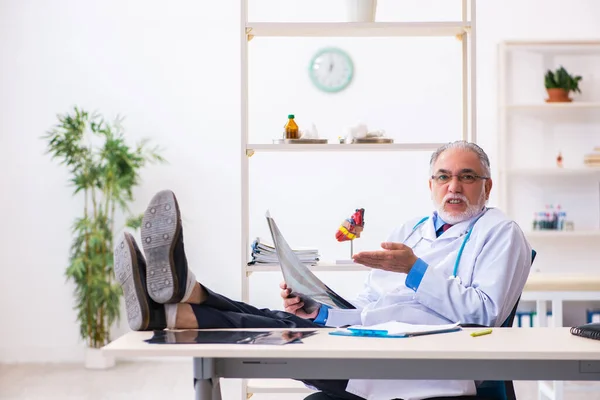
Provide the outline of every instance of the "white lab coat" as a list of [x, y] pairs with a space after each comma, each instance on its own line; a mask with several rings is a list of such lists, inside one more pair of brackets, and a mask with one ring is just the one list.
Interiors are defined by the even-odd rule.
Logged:
[[[327, 326], [339, 326], [351, 324], [370, 325], [394, 320], [408, 323], [425, 324], [469, 323], [493, 326], [501, 326], [508, 316], [522, 291], [530, 271], [531, 261], [531, 247], [518, 225], [509, 219], [498, 209], [489, 208], [474, 225], [472, 233], [463, 251], [457, 273], [459, 279], [451, 279], [457, 255], [469, 225], [473, 220], [464, 221], [453, 226], [437, 239], [432, 216], [409, 235], [421, 218], [408, 222], [392, 232], [387, 241], [404, 243], [413, 248], [414, 253], [429, 265], [416, 292], [405, 286], [406, 274], [373, 269], [369, 274], [362, 291], [352, 303], [357, 306], [356, 310], [329, 309]], [[474, 395], [476, 390], [474, 381], [426, 380], [373, 380], [351, 379], [346, 391], [370, 400], [388, 400], [398, 398], [406, 400], [417, 400], [440, 396]]]

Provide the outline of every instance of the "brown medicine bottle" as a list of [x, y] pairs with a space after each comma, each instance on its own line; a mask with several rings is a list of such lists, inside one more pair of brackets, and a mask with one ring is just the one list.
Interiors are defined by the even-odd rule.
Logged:
[[291, 115], [288, 115], [288, 121], [284, 127], [284, 131], [285, 139], [299, 139], [299, 130], [298, 126], [295, 122], [294, 120], [295, 116], [293, 114], [289, 114]]

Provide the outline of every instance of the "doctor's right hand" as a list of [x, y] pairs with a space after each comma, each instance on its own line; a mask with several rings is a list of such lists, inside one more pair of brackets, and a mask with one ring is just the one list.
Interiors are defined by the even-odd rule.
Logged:
[[305, 311], [303, 307], [305, 305], [299, 296], [294, 297], [290, 297], [291, 289], [287, 287], [287, 283], [281, 281], [280, 286], [281, 290], [280, 295], [283, 299], [285, 311], [292, 314], [305, 319], [314, 319], [318, 315], [320, 307], [310, 314]]

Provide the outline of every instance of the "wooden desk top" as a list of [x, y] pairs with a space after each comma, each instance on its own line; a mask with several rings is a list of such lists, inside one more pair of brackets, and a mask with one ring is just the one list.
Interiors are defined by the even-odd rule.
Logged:
[[170, 356], [230, 358], [270, 358], [379, 359], [406, 359], [519, 360], [600, 360], [600, 341], [578, 337], [570, 334], [569, 328], [494, 328], [492, 334], [472, 338], [469, 333], [476, 329], [467, 329], [457, 332], [402, 338], [347, 337], [327, 335], [333, 329], [321, 329], [316, 335], [303, 339], [303, 344], [275, 345], [205, 344], [149, 344], [143, 341], [152, 337], [153, 332], [130, 332], [117, 339], [105, 347], [104, 351], [112, 355], [121, 357]]

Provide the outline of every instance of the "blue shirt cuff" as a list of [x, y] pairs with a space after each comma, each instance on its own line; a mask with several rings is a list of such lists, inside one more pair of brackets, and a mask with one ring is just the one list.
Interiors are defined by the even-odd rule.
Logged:
[[319, 312], [313, 322], [324, 326], [327, 320], [328, 316], [328, 310], [332, 307], [322, 304], [319, 310]]
[[405, 285], [409, 288], [416, 292], [419, 286], [428, 267], [428, 264], [422, 260], [423, 259], [418, 258], [407, 275], [405, 281]]

